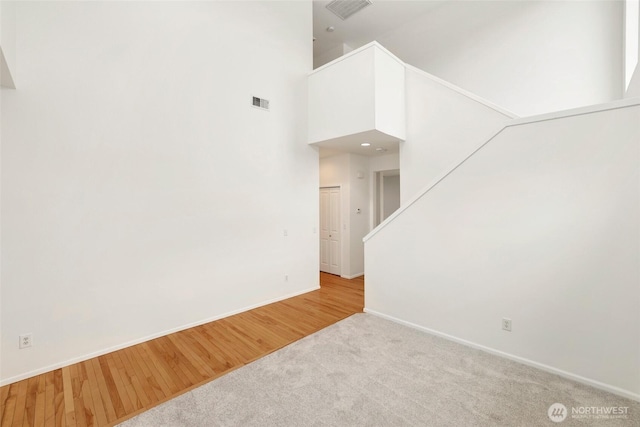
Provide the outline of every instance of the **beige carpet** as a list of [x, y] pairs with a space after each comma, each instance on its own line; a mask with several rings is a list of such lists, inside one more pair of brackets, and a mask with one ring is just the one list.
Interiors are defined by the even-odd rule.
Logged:
[[[244, 426], [517, 426], [640, 426], [640, 404], [560, 377], [473, 349], [367, 314], [357, 314], [261, 359], [127, 421], [121, 426]], [[592, 418], [583, 413], [583, 418], [572, 418], [572, 408], [626, 407], [626, 418]], [[561, 402], [567, 409], [568, 416], [561, 422], [552, 422], [548, 414], [549, 406]]]

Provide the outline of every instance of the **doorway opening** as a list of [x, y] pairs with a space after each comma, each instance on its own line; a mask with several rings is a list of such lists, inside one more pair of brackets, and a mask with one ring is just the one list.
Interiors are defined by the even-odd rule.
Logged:
[[320, 271], [336, 275], [341, 275], [341, 228], [340, 224], [341, 212], [341, 192], [340, 187], [324, 187], [320, 189], [320, 246], [319, 250], [320, 260]]
[[386, 219], [400, 207], [400, 169], [387, 170], [375, 172], [374, 185], [374, 228], [376, 227]]

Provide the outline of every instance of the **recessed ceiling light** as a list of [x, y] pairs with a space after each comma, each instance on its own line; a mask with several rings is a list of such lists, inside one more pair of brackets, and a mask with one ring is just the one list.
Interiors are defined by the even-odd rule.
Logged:
[[335, 28], [332, 26], [330, 26], [326, 28], [326, 31], [329, 32], [334, 32]]
[[372, 144], [368, 143], [364, 142], [364, 143], [359, 144], [364, 147], [367, 147], [371, 145]]

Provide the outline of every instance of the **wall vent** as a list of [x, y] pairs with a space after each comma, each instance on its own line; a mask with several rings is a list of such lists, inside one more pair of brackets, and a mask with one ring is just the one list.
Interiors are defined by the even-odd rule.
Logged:
[[253, 96], [252, 99], [252, 105], [255, 107], [267, 110], [269, 110], [269, 100], [263, 99]]
[[339, 17], [344, 20], [368, 6], [373, 3], [369, 0], [334, 0], [327, 5], [326, 8]]

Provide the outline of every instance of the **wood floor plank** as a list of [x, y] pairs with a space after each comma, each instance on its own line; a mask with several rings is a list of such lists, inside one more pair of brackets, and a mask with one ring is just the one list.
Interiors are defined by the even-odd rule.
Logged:
[[131, 382], [135, 390], [139, 403], [139, 408], [149, 407], [152, 403], [155, 397], [153, 390], [151, 390], [146, 377], [131, 354], [130, 349], [123, 349], [119, 353], [126, 369], [132, 373]]
[[62, 373], [62, 369], [54, 370], [54, 396], [55, 418], [55, 427], [66, 427], [66, 413], [64, 391], [64, 382]]
[[182, 352], [172, 341], [168, 336], [158, 340], [158, 341], [162, 346], [167, 354], [171, 354], [173, 360], [176, 364], [177, 369], [182, 372], [189, 382], [188, 386], [200, 383], [204, 378], [200, 376], [199, 372], [197, 370], [189, 360]]
[[240, 357], [236, 354], [225, 354], [215, 343], [212, 337], [203, 329], [194, 328], [194, 329], [187, 331], [190, 339], [194, 344], [196, 346], [201, 346], [206, 351], [209, 356], [209, 362], [216, 372], [217, 373], [223, 372], [232, 369], [242, 363]]
[[3, 426], [7, 425], [8, 426], [12, 425], [13, 421], [16, 404], [17, 396], [17, 391], [20, 383], [15, 383], [8, 386], [3, 387], [3, 389], [6, 389], [7, 398], [6, 399], [3, 414], [1, 419], [0, 417], [0, 425]]
[[122, 383], [129, 398], [129, 402], [131, 403], [131, 410], [136, 411], [142, 407], [140, 398], [137, 395], [135, 388], [133, 384], [133, 378], [135, 375], [135, 373], [128, 370], [124, 362], [121, 351], [112, 353], [113, 359], [119, 374], [120, 379]]
[[100, 395], [100, 399], [105, 412], [106, 417], [108, 422], [114, 422], [117, 418], [113, 404], [111, 398], [105, 377], [103, 372], [98, 358], [95, 358], [88, 361], [92, 366], [93, 374], [95, 377]]
[[91, 400], [92, 400], [95, 417], [95, 425], [106, 425], [108, 421], [103, 403], [100, 394], [100, 390], [97, 378], [96, 379], [92, 361], [90, 360], [83, 363], [87, 376], [88, 380], [87, 382]]
[[148, 349], [154, 352], [156, 356], [155, 360], [157, 364], [155, 365], [161, 368], [166, 372], [172, 383], [176, 385], [178, 390], [181, 390], [187, 388], [192, 385], [179, 367], [176, 355], [164, 348], [162, 337], [148, 342]]
[[186, 341], [187, 334], [172, 334], [167, 336], [174, 346], [175, 346], [191, 361], [201, 380], [215, 375], [213, 369], [209, 367], [208, 363], [203, 359], [197, 350]]
[[171, 389], [160, 372], [155, 365], [152, 359], [148, 357], [142, 345], [131, 347], [131, 350], [137, 353], [139, 363], [143, 370], [147, 376], [147, 379], [153, 388], [155, 393], [158, 398], [158, 401], [162, 401], [165, 398], [173, 395]]
[[44, 426], [67, 427], [112, 426], [134, 415], [252, 361], [362, 310], [364, 301], [364, 277], [349, 280], [336, 276], [320, 273], [321, 289], [314, 291], [143, 343], [8, 385], [0, 388], [0, 427]]
[[72, 381], [71, 372], [71, 368], [75, 365], [71, 365], [71, 367], [62, 368], [63, 393], [64, 393], [65, 420], [65, 424], [69, 427], [76, 427], [75, 409], [74, 400]]
[[131, 402], [124, 383], [116, 364], [113, 352], [105, 356], [107, 363], [108, 368], [115, 385], [116, 390], [122, 404], [123, 413], [129, 413], [134, 412], [133, 406]]
[[218, 350], [211, 346], [207, 345], [207, 341], [193, 329], [181, 335], [182, 340], [185, 346], [197, 353], [202, 361], [210, 370], [210, 377], [214, 377], [220, 373], [230, 369], [232, 366], [230, 362], [222, 357]]
[[75, 417], [75, 422], [78, 427], [87, 427], [88, 425], [86, 416], [85, 405], [82, 395], [82, 388], [83, 378], [79, 371], [79, 366], [76, 364], [69, 366], [69, 371], [73, 393], [73, 402]]
[[227, 362], [230, 369], [242, 364], [248, 358], [242, 353], [242, 349], [237, 346], [234, 342], [230, 341], [228, 336], [223, 333], [219, 333], [217, 329], [212, 325], [207, 325], [207, 328], [202, 328], [199, 332], [203, 339], [203, 345], [205, 345], [213, 351], [215, 356], [219, 357]]
[[0, 426], [2, 421], [9, 396], [9, 387], [4, 387], [0, 388]]
[[116, 420], [122, 418], [126, 413], [119, 392], [111, 372], [107, 357], [108, 355], [98, 357], [100, 367], [100, 371], [107, 387], [107, 389], [115, 414]]
[[166, 392], [168, 396], [176, 395], [182, 388], [179, 384], [175, 382], [169, 373], [162, 358], [155, 353], [148, 342], [140, 345], [138, 348], [144, 355], [144, 359], [147, 363], [149, 367], [153, 369], [156, 373], [157, 377], [160, 381], [161, 387], [164, 383], [166, 387]]
[[55, 427], [55, 378], [54, 380], [55, 371], [50, 371], [44, 375], [45, 379], [45, 386], [44, 409], [44, 427]]
[[91, 390], [91, 385], [87, 371], [87, 364], [83, 362], [77, 364], [78, 368], [78, 372], [81, 379], [80, 385], [81, 389], [80, 391], [81, 401], [83, 405], [84, 416], [86, 421], [87, 426], [92, 426], [96, 424], [96, 411]]
[[27, 391], [28, 384], [28, 380], [23, 380], [18, 383], [16, 403], [14, 413], [12, 424], [14, 426], [22, 426], [26, 411]]
[[45, 394], [46, 388], [45, 375], [39, 375], [38, 377], [34, 377], [37, 379], [37, 386], [35, 399], [34, 412], [34, 420], [32, 425], [37, 426], [44, 426], [45, 420]]

